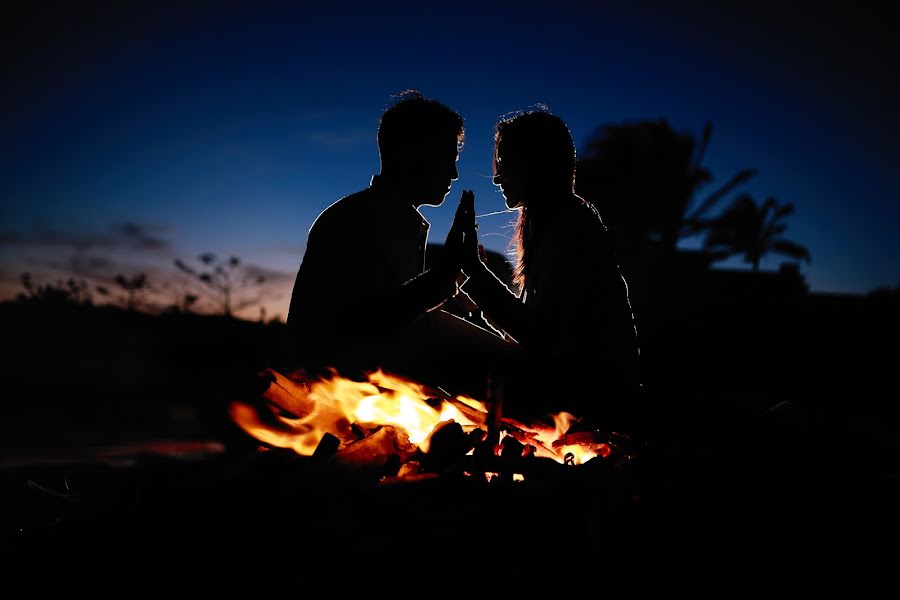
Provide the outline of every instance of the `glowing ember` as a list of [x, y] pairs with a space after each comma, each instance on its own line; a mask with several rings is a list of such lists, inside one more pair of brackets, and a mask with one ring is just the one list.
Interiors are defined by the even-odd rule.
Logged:
[[566, 412], [551, 415], [554, 422], [554, 426], [547, 426], [515, 422], [508, 434], [514, 437], [521, 443], [533, 447], [535, 456], [549, 458], [561, 463], [580, 465], [597, 456], [606, 457], [610, 455], [611, 449], [607, 443], [597, 438], [594, 432], [587, 431], [579, 434], [567, 434], [571, 426], [579, 420], [576, 416]]

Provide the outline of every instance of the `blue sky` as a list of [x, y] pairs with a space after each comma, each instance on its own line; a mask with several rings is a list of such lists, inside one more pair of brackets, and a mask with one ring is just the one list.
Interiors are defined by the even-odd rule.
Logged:
[[[770, 196], [796, 205], [786, 236], [809, 247], [813, 262], [800, 268], [814, 291], [862, 293], [883, 285], [900, 285], [900, 205], [892, 177], [900, 165], [895, 141], [900, 133], [891, 23], [873, 4], [828, 8], [802, 3], [783, 6], [645, 2], [389, 3], [386, 7], [341, 2], [45, 3], [14, 16], [3, 27], [3, 108], [0, 118], [0, 298], [19, 292], [18, 274], [26, 270], [45, 282], [70, 274], [107, 284], [116, 275], [147, 271], [162, 295], [176, 294], [174, 258], [190, 261], [202, 252], [239, 256], [248, 269], [267, 278], [263, 299], [269, 315], [286, 315], [290, 286], [301, 259], [307, 231], [318, 212], [342, 196], [364, 187], [378, 168], [375, 132], [379, 115], [394, 93], [414, 87], [456, 109], [466, 120], [467, 140], [458, 165], [461, 176], [441, 208], [424, 208], [435, 241], [442, 241], [462, 189], [474, 189], [479, 214], [502, 209], [502, 198], [490, 183], [491, 131], [498, 115], [542, 101], [567, 121], [579, 147], [599, 125], [665, 117], [674, 128], [699, 134], [707, 120], [715, 129], [704, 163], [721, 183], [742, 167], [755, 167], [760, 174], [743, 188], [761, 200]], [[509, 214], [481, 219], [482, 242], [492, 250], [506, 250]], [[777, 254], [762, 262], [763, 269], [778, 268]]]

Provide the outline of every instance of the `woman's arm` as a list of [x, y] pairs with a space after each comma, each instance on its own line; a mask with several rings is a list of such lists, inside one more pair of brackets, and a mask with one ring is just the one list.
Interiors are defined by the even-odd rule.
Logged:
[[509, 289], [503, 281], [485, 264], [479, 260], [466, 270], [467, 280], [461, 288], [482, 311], [485, 318], [490, 320], [490, 325], [498, 327], [522, 345], [533, 346], [541, 339], [539, 322], [535, 317], [534, 311], [524, 304], [519, 296]]

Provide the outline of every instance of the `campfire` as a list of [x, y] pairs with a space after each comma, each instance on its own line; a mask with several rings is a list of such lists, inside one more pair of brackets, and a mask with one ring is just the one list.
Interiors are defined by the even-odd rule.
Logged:
[[490, 479], [501, 477], [518, 481], [563, 466], [576, 466], [599, 460], [630, 461], [625, 435], [594, 430], [571, 431], [580, 418], [567, 412], [549, 414], [545, 422], [525, 423], [502, 415], [502, 400], [498, 397], [483, 401], [446, 392], [381, 370], [368, 374], [364, 381], [349, 379], [332, 370], [327, 377], [313, 378], [300, 371], [286, 375], [270, 368], [258, 373], [264, 389], [259, 397], [230, 403], [230, 418], [248, 434], [260, 442], [260, 450], [285, 449], [307, 457], [326, 457], [350, 466], [380, 468], [385, 478], [402, 479], [436, 476], [450, 471]]

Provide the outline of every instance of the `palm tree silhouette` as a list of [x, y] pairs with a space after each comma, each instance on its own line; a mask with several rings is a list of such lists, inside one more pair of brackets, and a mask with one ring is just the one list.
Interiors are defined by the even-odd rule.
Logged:
[[761, 206], [748, 194], [742, 194], [724, 211], [716, 218], [709, 221], [708, 234], [704, 241], [704, 248], [712, 252], [717, 261], [734, 255], [743, 255], [745, 261], [751, 264], [754, 272], [758, 271], [761, 259], [770, 252], [779, 253], [799, 260], [812, 261], [808, 249], [797, 243], [780, 237], [785, 231], [787, 226], [782, 221], [794, 212], [794, 205], [790, 203], [781, 204], [770, 196]]
[[602, 126], [588, 140], [577, 165], [577, 192], [596, 206], [616, 239], [619, 251], [626, 254], [638, 253], [649, 244], [655, 244], [673, 252], [681, 239], [702, 232], [709, 222], [703, 218], [713, 206], [736, 187], [756, 175], [756, 169], [742, 169], [720, 187], [696, 203], [696, 196], [701, 187], [712, 181], [712, 175], [702, 162], [712, 134], [712, 123], [705, 125], [699, 144], [693, 133], [675, 131], [665, 119]]

